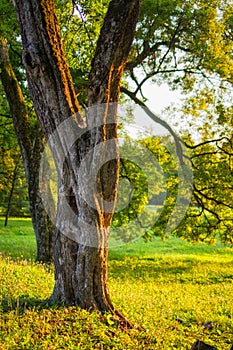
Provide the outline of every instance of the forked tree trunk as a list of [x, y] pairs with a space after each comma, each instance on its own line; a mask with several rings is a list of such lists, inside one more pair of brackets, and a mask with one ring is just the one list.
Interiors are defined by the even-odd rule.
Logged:
[[14, 0], [15, 6], [21, 30], [23, 45], [23, 59], [27, 74], [29, 88], [37, 115], [47, 139], [50, 144], [58, 171], [59, 182], [58, 205], [55, 234], [55, 285], [51, 301], [61, 301], [69, 305], [77, 305], [87, 309], [97, 309], [116, 313], [109, 296], [107, 284], [107, 264], [109, 231], [116, 199], [117, 191], [119, 163], [117, 137], [117, 109], [115, 104], [118, 100], [121, 76], [132, 42], [140, 6], [140, 0], [115, 0], [111, 1], [100, 35], [89, 78], [87, 126], [80, 116], [80, 109], [72, 83], [71, 76], [64, 56], [53, 0]]
[[[55, 215], [55, 208], [51, 207], [51, 213], [46, 212], [41, 197], [39, 189], [39, 175], [40, 163], [44, 148], [44, 137], [38, 123], [30, 123], [25, 103], [21, 89], [16, 77], [13, 71], [9, 57], [6, 43], [4, 39], [0, 37], [0, 63], [1, 71], [0, 76], [6, 94], [12, 117], [17, 139], [19, 144], [23, 161], [26, 176], [31, 216], [37, 244], [37, 249], [36, 260], [42, 262], [49, 262], [53, 261], [54, 253], [54, 246], [53, 242], [54, 230], [54, 224], [50, 217]], [[51, 197], [51, 203], [53, 203], [49, 185], [49, 179], [44, 179], [44, 188], [47, 192], [47, 196]]]

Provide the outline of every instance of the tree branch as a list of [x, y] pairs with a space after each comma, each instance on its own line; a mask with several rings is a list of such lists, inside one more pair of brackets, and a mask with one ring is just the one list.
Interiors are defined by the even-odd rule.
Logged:
[[205, 152], [192, 155], [191, 158], [192, 159], [203, 156], [211, 155], [216, 154], [214, 155], [218, 154], [218, 151], [213, 151], [211, 152]]
[[169, 132], [173, 137], [175, 142], [177, 154], [181, 165], [182, 167], [184, 164], [183, 155], [183, 151], [181, 146], [180, 144], [181, 140], [180, 139], [175, 133], [168, 123], [163, 120], [157, 116], [147, 107], [145, 103], [144, 103], [135, 96], [136, 95], [124, 87], [122, 85], [121, 89], [121, 93], [122, 92], [129, 96], [136, 104], [140, 105], [145, 112], [152, 120], [161, 125], [167, 130], [169, 131]]
[[[181, 72], [191, 74], [199, 74], [204, 76], [204, 73], [200, 71], [191, 70], [183, 68], [178, 69], [174, 68], [175, 69], [156, 70], [149, 73], [145, 76], [139, 84], [134, 78], [133, 80], [136, 82], [137, 88], [134, 93], [137, 94], [138, 91], [141, 90], [142, 85], [149, 79], [155, 76], [156, 75], [160, 74], [173, 73], [177, 73]], [[132, 78], [132, 74], [131, 77]]]
[[85, 15], [83, 11], [82, 12], [82, 7], [79, 2], [79, 1], [72, 0], [73, 8], [75, 8], [78, 12], [84, 27], [84, 29], [86, 33], [88, 38], [91, 45], [93, 45], [93, 42], [91, 38], [90, 33], [86, 25], [85, 19], [84, 16]]
[[166, 48], [169, 44], [169, 41], [164, 41], [158, 42], [151, 47], [150, 47], [148, 42], [144, 40], [143, 45], [143, 51], [136, 57], [135, 61], [131, 61], [127, 62], [125, 67], [125, 71], [131, 71], [143, 62], [144, 60], [145, 59], [159, 49], [160, 46], [166, 46]]
[[[170, 41], [161, 41], [155, 44], [151, 47], [149, 46], [148, 42], [144, 41], [143, 46], [143, 51], [138, 55], [134, 61], [128, 61], [125, 67], [125, 71], [130, 71], [137, 67], [137, 66], [141, 65], [144, 60], [151, 55], [153, 55], [161, 46], [168, 47], [169, 47], [170, 43]], [[190, 49], [185, 48], [179, 45], [176, 45], [176, 49], [177, 48], [182, 51], [186, 52], [190, 52]]]
[[7, 114], [0, 113], [0, 116], [7, 118], [12, 119], [12, 116]]
[[89, 100], [89, 105], [93, 105], [97, 103], [117, 102], [119, 95], [119, 85], [125, 65], [132, 43], [135, 29], [140, 7], [141, 0], [111, 0], [100, 34], [97, 44], [95, 55], [92, 61], [92, 66], [89, 77], [89, 92], [88, 96]]
[[221, 142], [219, 141], [227, 140], [231, 145], [231, 142], [229, 138], [225, 136], [217, 139], [209, 140], [208, 140], [195, 145], [191, 145], [187, 143], [184, 140], [180, 140], [187, 148], [191, 149], [195, 149], [199, 147], [203, 146], [207, 144]]
[[221, 201], [204, 193], [204, 192], [198, 189], [197, 188], [195, 184], [193, 186], [194, 191], [200, 195], [207, 200], [208, 200], [212, 202], [213, 202], [218, 205], [222, 205], [230, 209], [233, 209], [233, 206], [232, 206]]

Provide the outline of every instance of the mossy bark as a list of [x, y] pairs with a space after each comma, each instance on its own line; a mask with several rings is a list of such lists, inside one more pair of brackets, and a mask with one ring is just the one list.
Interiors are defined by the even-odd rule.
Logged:
[[[52, 147], [53, 156], [57, 165], [59, 181], [58, 205], [55, 234], [55, 284], [54, 291], [51, 297], [52, 302], [61, 301], [68, 305], [78, 305], [86, 309], [97, 309], [103, 312], [109, 311], [117, 315], [124, 320], [123, 316], [115, 310], [110, 298], [107, 285], [108, 271], [107, 265], [108, 251], [108, 238], [117, 192], [119, 164], [117, 134], [117, 109], [116, 104], [119, 97], [120, 83], [124, 67], [132, 42], [140, 6], [140, 0], [115, 0], [111, 1], [100, 35], [89, 78], [87, 125], [83, 122], [63, 50], [53, 0], [15, 0], [15, 7], [20, 25], [24, 50], [23, 55], [30, 91], [36, 112], [44, 133], [49, 141], [56, 134], [57, 147]], [[93, 190], [91, 182], [89, 188], [89, 194], [95, 206], [88, 205], [82, 194], [84, 190], [82, 179], [88, 177], [91, 169], [96, 168], [101, 164], [101, 155], [108, 152], [107, 141], [111, 141], [112, 157], [99, 171], [97, 177], [98, 194]], [[82, 176], [77, 172], [89, 151], [93, 151], [90, 161], [82, 167]], [[68, 122], [72, 116], [73, 128], [62, 128], [62, 134], [56, 131]], [[77, 133], [77, 142], [68, 148], [69, 139], [73, 133]], [[62, 165], [60, 162], [63, 152], [65, 154]], [[101, 147], [101, 152], [95, 152], [97, 147]], [[111, 203], [110, 211], [106, 203]]]
[[[49, 262], [53, 261], [54, 251], [53, 239], [54, 227], [51, 217], [45, 210], [41, 197], [39, 189], [39, 173], [41, 157], [44, 149], [44, 137], [38, 123], [32, 123], [29, 118], [22, 91], [12, 68], [8, 53], [6, 42], [3, 38], [0, 38], [0, 63], [1, 71], [0, 75], [9, 105], [17, 138], [19, 144], [24, 165], [28, 189], [28, 193], [30, 206], [30, 210], [32, 221], [37, 243], [37, 252], [36, 261]], [[49, 186], [47, 186], [47, 196], [51, 195]], [[46, 181], [44, 181], [44, 185], [46, 185]]]

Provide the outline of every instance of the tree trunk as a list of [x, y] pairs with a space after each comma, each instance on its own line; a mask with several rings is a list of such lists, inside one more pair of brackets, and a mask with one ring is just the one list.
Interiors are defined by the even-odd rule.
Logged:
[[[54, 251], [53, 239], [54, 229], [54, 225], [50, 215], [54, 216], [55, 214], [46, 212], [43, 205], [39, 189], [39, 175], [40, 163], [44, 148], [44, 138], [41, 130], [38, 124], [30, 123], [26, 107], [21, 89], [12, 68], [9, 57], [5, 40], [0, 37], [0, 61], [1, 71], [0, 76], [6, 94], [10, 109], [17, 138], [20, 148], [25, 170], [28, 189], [31, 216], [37, 243], [37, 252], [36, 261], [49, 262], [53, 261]], [[51, 204], [52, 202], [52, 198], [48, 184], [49, 179], [43, 183], [51, 197]]]
[[[33, 226], [36, 238], [36, 243], [37, 250], [36, 257], [36, 261], [43, 262], [54, 262], [54, 228], [55, 206], [50, 187], [48, 174], [41, 179], [40, 174], [40, 166], [41, 162], [42, 152], [44, 148], [43, 140], [39, 135], [34, 147], [34, 152], [30, 160], [29, 165], [29, 169], [27, 178], [29, 199], [30, 206], [30, 210]], [[46, 193], [46, 197], [49, 198], [50, 206], [49, 211], [45, 207], [43, 201], [43, 195], [42, 191]]]
[[11, 209], [12, 200], [13, 196], [14, 188], [15, 188], [15, 184], [17, 177], [18, 166], [18, 162], [17, 162], [14, 169], [13, 176], [11, 184], [11, 187], [9, 195], [8, 200], [7, 208], [5, 216], [5, 221], [4, 226], [7, 227], [8, 225], [8, 221]]
[[55, 287], [50, 301], [61, 301], [68, 305], [78, 305], [86, 309], [116, 312], [109, 297], [107, 281], [108, 236], [117, 194], [119, 163], [117, 135], [117, 103], [119, 95], [121, 77], [132, 42], [140, 6], [140, 0], [111, 0], [98, 43], [89, 78], [87, 125], [85, 125], [80, 115], [80, 109], [72, 83], [70, 72], [67, 66], [61, 42], [53, 0], [14, 0], [15, 6], [20, 26], [23, 44], [23, 59], [27, 74], [29, 89], [37, 116], [51, 148], [58, 172], [59, 183], [58, 188], [58, 207], [56, 219], [55, 240]]
[[211, 346], [199, 340], [197, 340], [192, 346], [191, 350], [218, 350], [213, 346]]

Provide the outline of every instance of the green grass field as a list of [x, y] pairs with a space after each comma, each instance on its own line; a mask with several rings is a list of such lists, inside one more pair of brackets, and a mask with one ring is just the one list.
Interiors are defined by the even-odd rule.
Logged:
[[[103, 316], [97, 312], [90, 314], [86, 311], [75, 308], [55, 307], [51, 308], [41, 307], [39, 303], [49, 296], [53, 287], [53, 267], [34, 263], [36, 245], [30, 220], [26, 219], [10, 219], [8, 228], [3, 228], [3, 219], [0, 222], [0, 349], [51, 349], [157, 349], [161, 350], [178, 349], [190, 350], [195, 340], [199, 339], [221, 350], [230, 350], [233, 340], [233, 249], [222, 246], [219, 242], [216, 246], [207, 246], [203, 244], [192, 245], [175, 238], [163, 242], [157, 238], [148, 244], [141, 240], [110, 250], [109, 257], [109, 287], [114, 304], [138, 327], [124, 332], [113, 325], [109, 315]], [[213, 322], [213, 329], [206, 329], [202, 324], [209, 321]]]

